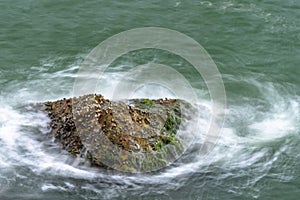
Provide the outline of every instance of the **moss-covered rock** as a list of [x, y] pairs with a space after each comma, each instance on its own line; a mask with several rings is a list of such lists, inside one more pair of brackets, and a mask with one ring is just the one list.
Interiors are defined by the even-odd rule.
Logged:
[[56, 139], [61, 143], [63, 148], [69, 152], [72, 156], [80, 156], [89, 159], [93, 164], [98, 166], [112, 168], [128, 172], [141, 172], [157, 170], [167, 165], [183, 153], [183, 148], [181, 140], [177, 135], [183, 116], [181, 110], [181, 104], [187, 105], [188, 103], [184, 101], [176, 99], [159, 99], [155, 100], [143, 99], [133, 99], [122, 102], [109, 101], [100, 95], [93, 94], [83, 96], [60, 100], [52, 102], [47, 102], [44, 104], [51, 120], [50, 122], [51, 132]]

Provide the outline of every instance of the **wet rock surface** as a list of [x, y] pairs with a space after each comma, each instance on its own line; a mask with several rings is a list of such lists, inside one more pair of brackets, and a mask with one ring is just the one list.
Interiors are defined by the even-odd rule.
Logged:
[[123, 101], [111, 101], [100, 95], [91, 94], [77, 97], [49, 102], [44, 103], [47, 112], [50, 119], [51, 134], [55, 137], [56, 141], [60, 142], [63, 148], [68, 151], [71, 155], [81, 157], [90, 160], [93, 165], [120, 170], [128, 172], [144, 172], [157, 170], [168, 165], [180, 156], [183, 152], [183, 147], [180, 138], [176, 135], [185, 116], [182, 113], [182, 107], [189, 107], [188, 103], [182, 100], [174, 99], [159, 99], [155, 100], [143, 99], [134, 99]]

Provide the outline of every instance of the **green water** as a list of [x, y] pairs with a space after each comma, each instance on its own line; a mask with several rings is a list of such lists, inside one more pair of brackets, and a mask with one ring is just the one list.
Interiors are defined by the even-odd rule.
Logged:
[[[1, 46], [0, 75], [0, 171], [0, 199], [174, 199], [298, 199], [300, 194], [300, 164], [299, 159], [300, 107], [300, 69], [300, 2], [295, 0], [280, 1], [276, 0], [245, 1], [239, 0], [217, 1], [100, 1], [92, 0], [88, 1], [70, 0], [57, 1], [43, 0], [14, 1], [2, 0], [0, 4], [0, 42]], [[227, 102], [226, 117], [222, 135], [214, 152], [203, 159], [197, 154], [197, 143], [192, 148], [190, 153], [166, 169], [150, 174], [133, 175], [103, 172], [93, 168], [79, 166], [55, 145], [52, 140], [44, 135], [47, 131], [47, 120], [42, 113], [33, 114], [23, 113], [19, 107], [29, 102], [37, 102], [56, 99], [72, 95], [74, 82], [81, 63], [91, 50], [107, 38], [126, 30], [142, 27], [162, 27], [178, 31], [194, 39], [206, 49], [216, 64], [221, 74], [226, 88]], [[209, 100], [209, 94], [204, 83], [188, 66], [186, 61], [161, 51], [146, 50], [132, 53], [114, 63], [104, 83], [99, 83], [99, 92], [110, 95], [110, 89], [117, 77], [128, 69], [122, 66], [135, 65], [154, 61], [177, 66], [195, 88], [202, 99], [199, 104], [206, 105]], [[144, 96], [154, 95], [164, 96], [164, 91], [153, 90], [149, 93], [141, 92]]]

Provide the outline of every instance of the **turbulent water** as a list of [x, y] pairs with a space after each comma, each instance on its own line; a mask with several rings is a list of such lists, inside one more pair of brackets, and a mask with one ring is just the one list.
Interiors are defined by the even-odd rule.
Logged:
[[[72, 0], [58, 1], [41, 0], [15, 1], [1, 0], [0, 5], [1, 53], [0, 72], [0, 199], [188, 199], [298, 199], [300, 194], [300, 122], [300, 66], [300, 2], [295, 0], [281, 1], [277, 0], [247, 1], [238, 0], [216, 1], [98, 1], [94, 0], [86, 1]], [[199, 97], [193, 104], [199, 108], [197, 123], [189, 127], [186, 134], [192, 134], [194, 139], [183, 156], [174, 163], [164, 169], [151, 173], [129, 174], [105, 171], [85, 165], [79, 165], [77, 160], [69, 157], [49, 135], [48, 120], [43, 112], [28, 112], [24, 108], [33, 103], [73, 96], [74, 83], [83, 60], [94, 47], [109, 37], [129, 29], [149, 26], [169, 28], [190, 36], [204, 47], [213, 59], [222, 75], [226, 91], [227, 101], [225, 122], [214, 149], [204, 154], [200, 151], [203, 137], [210, 122], [210, 112], [212, 104], [205, 82], [194, 72], [186, 61], [163, 51], [150, 49], [132, 52], [115, 61], [99, 82], [95, 91], [108, 98], [112, 97], [112, 89], [132, 66], [154, 62], [172, 66], [186, 76]], [[168, 89], [153, 84], [139, 89], [132, 97], [175, 97]]]

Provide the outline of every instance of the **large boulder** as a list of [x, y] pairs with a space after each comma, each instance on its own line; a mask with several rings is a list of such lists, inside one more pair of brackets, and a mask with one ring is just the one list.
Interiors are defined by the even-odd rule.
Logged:
[[143, 99], [135, 99], [120, 101], [111, 101], [100, 95], [92, 94], [79, 97], [59, 100], [45, 103], [46, 110], [50, 119], [51, 134], [61, 143], [63, 148], [69, 152], [72, 156], [78, 156], [90, 160], [92, 164], [103, 167], [116, 169], [128, 172], [144, 172], [157, 170], [167, 165], [177, 159], [183, 152], [183, 146], [180, 138], [177, 134], [184, 118], [182, 111], [183, 107], [189, 107], [188, 103], [182, 100], [174, 99], [159, 99], [155, 100]]

